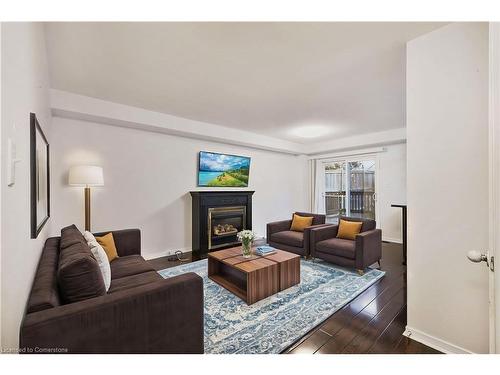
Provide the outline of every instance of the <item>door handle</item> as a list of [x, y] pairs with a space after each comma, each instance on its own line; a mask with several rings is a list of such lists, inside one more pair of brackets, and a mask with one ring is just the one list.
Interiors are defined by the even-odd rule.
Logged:
[[484, 261], [491, 271], [494, 271], [494, 258], [492, 255], [488, 260], [488, 255], [480, 253], [479, 251], [472, 250], [467, 253], [467, 256], [470, 261], [477, 263], [483, 262]]

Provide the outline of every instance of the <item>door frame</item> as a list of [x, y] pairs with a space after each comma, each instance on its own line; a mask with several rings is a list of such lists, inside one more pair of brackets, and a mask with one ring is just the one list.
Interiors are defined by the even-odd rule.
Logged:
[[[488, 258], [494, 257], [498, 266], [500, 255], [500, 235], [498, 231], [500, 220], [500, 104], [500, 22], [489, 22], [489, 29], [489, 128], [489, 237], [489, 248], [487, 252]], [[500, 353], [500, 322], [496, 322], [497, 310], [500, 314], [500, 277], [497, 272], [489, 272], [489, 349], [490, 353]]]
[[[325, 207], [325, 212], [326, 210], [324, 200], [324, 176], [325, 172], [324, 165], [335, 162], [348, 162], [352, 161], [375, 160], [375, 182], [374, 180], [375, 188], [375, 220], [377, 224], [377, 229], [380, 225], [381, 220], [379, 205], [379, 181], [380, 161], [378, 153], [371, 153], [367, 154], [340, 155], [336, 157], [331, 157], [317, 160], [318, 164], [322, 166], [321, 168], [316, 168], [317, 175], [315, 176], [316, 184], [321, 184], [321, 187], [317, 188], [313, 193], [316, 194], [315, 200], [316, 202], [316, 212], [318, 207]], [[323, 178], [319, 178], [318, 174], [322, 174]]]

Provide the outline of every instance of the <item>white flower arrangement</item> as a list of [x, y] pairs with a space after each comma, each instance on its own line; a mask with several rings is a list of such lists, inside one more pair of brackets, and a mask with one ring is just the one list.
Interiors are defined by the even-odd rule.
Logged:
[[256, 234], [253, 231], [249, 230], [244, 230], [237, 233], [238, 240], [245, 244], [249, 244], [256, 238]]

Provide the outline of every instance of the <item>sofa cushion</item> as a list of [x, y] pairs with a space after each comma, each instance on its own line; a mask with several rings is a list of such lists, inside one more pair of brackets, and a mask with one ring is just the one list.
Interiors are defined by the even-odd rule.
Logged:
[[154, 268], [150, 266], [148, 262], [143, 259], [141, 255], [132, 255], [128, 256], [120, 257], [110, 263], [111, 269], [111, 280], [118, 279], [124, 277], [138, 274], [151, 271], [154, 271]]
[[86, 244], [87, 242], [82, 234], [74, 224], [61, 229], [60, 248], [63, 249], [75, 244], [78, 243]]
[[91, 232], [87, 231], [86, 230], [83, 234], [84, 237], [87, 243], [87, 244], [91, 242], [97, 242], [97, 241], [95, 237]]
[[376, 221], [371, 219], [360, 218], [356, 218], [341, 216], [340, 219], [343, 220], [348, 221], [361, 222], [362, 223], [361, 232], [369, 231], [375, 229], [376, 227]]
[[104, 295], [106, 291], [103, 278], [97, 262], [93, 256], [90, 249], [86, 243], [76, 242], [60, 251], [57, 275], [59, 289], [64, 302], [71, 303]]
[[285, 244], [290, 246], [299, 247], [303, 247], [303, 243], [304, 233], [302, 232], [298, 232], [289, 230], [287, 231], [283, 231], [271, 234], [270, 239], [273, 242]]
[[325, 224], [326, 217], [324, 214], [320, 214], [301, 212], [296, 212], [294, 213], [300, 216], [311, 217], [313, 217], [312, 225], [316, 225]]
[[348, 240], [355, 240], [357, 234], [359, 234], [363, 223], [361, 222], [348, 221], [344, 220], [341, 219], [339, 222], [337, 236], [335, 237]]
[[104, 282], [106, 291], [108, 291], [110, 287], [111, 281], [111, 272], [110, 263], [108, 257], [106, 253], [100, 244], [96, 241], [87, 242], [89, 247], [90, 247], [91, 251], [99, 266]]
[[293, 214], [292, 224], [291, 225], [290, 230], [293, 231], [300, 232], [304, 232], [305, 228], [306, 228], [312, 225], [313, 217], [306, 217]]
[[124, 277], [112, 280], [111, 286], [108, 293], [112, 293], [123, 290], [128, 289], [147, 284], [164, 279], [155, 271], [151, 271], [133, 275]]
[[118, 258], [117, 250], [115, 244], [113, 236], [111, 232], [101, 237], [94, 237], [97, 241], [102, 247], [106, 253], [108, 258], [110, 262]]
[[[141, 255], [141, 233], [139, 229], [126, 229], [124, 230], [115, 230], [110, 232], [113, 233], [113, 237], [118, 256], [124, 256], [137, 254]], [[94, 237], [101, 237], [105, 235], [111, 231], [106, 232], [94, 233]]]
[[355, 259], [355, 241], [342, 239], [338, 238], [333, 238], [325, 240], [316, 243], [316, 251], [343, 257], [351, 259]]
[[55, 307], [61, 305], [57, 282], [57, 273], [59, 253], [59, 238], [54, 237], [48, 239], [45, 243], [37, 269], [27, 306], [27, 313], [31, 313]]

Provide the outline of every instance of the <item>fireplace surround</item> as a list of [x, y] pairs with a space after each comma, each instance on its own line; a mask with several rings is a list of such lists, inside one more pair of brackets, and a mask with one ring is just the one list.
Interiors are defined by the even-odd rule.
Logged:
[[190, 191], [192, 199], [192, 245], [193, 255], [204, 258], [208, 252], [218, 250], [239, 244], [236, 233], [244, 229], [252, 229], [252, 196], [255, 191]]

